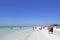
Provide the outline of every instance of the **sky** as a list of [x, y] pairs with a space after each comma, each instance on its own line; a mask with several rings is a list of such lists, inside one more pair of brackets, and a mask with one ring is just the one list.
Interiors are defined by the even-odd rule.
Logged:
[[0, 0], [0, 25], [43, 25], [56, 24], [60, 24], [60, 0]]

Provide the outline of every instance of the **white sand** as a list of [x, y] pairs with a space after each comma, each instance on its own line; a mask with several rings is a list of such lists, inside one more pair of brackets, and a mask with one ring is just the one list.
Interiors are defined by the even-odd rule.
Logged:
[[[47, 29], [39, 30], [39, 28], [38, 28], [30, 34], [28, 33], [24, 34], [26, 33], [24, 31], [23, 34], [20, 34], [20, 32], [16, 32], [12, 34], [6, 36], [0, 39], [1, 40], [60, 40], [60, 36], [59, 35], [55, 35], [58, 33], [55, 33], [56, 31], [54, 33], [54, 34], [48, 34], [48, 33]], [[27, 32], [27, 31], [26, 30], [26, 32]], [[29, 36], [28, 37], [28, 35], [29, 35]]]
[[39, 28], [37, 28], [31, 35], [27, 40], [60, 40], [60, 36], [53, 34], [48, 34], [48, 33], [47, 29], [39, 30]]

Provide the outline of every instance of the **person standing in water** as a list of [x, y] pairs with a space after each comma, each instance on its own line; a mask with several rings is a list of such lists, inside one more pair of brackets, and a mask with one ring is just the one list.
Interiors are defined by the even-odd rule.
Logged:
[[34, 31], [34, 26], [33, 29]]
[[35, 28], [37, 27], [33, 27], [33, 30], [37, 29]]

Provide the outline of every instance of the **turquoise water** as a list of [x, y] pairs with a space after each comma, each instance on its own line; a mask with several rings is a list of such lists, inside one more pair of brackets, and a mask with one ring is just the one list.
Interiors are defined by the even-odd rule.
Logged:
[[3, 27], [1, 28], [0, 29], [0, 37], [2, 37], [10, 34], [15, 32], [16, 31], [20, 31], [21, 32], [31, 28], [33, 27]]
[[9, 28], [0, 28], [0, 36], [4, 36], [12, 32], [14, 31]]

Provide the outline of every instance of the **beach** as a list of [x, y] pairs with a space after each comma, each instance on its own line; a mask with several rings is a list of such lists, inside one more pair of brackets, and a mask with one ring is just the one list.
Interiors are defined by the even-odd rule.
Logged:
[[21, 31], [18, 31], [16, 30], [11, 33], [4, 36], [0, 36], [0, 40], [60, 40], [60, 36], [59, 33], [60, 29], [54, 29], [54, 33], [53, 34], [49, 34], [47, 28], [45, 29], [39, 30], [39, 27], [38, 27], [34, 30], [31, 29], [33, 28], [27, 29], [26, 29], [23, 31], [19, 30]]
[[37, 29], [37, 31], [36, 29], [28, 39], [29, 40], [60, 40], [60, 38], [59, 33], [60, 29], [56, 29], [58, 30], [54, 29], [54, 33], [53, 34], [49, 34], [47, 28], [45, 29], [39, 30], [39, 26]]

